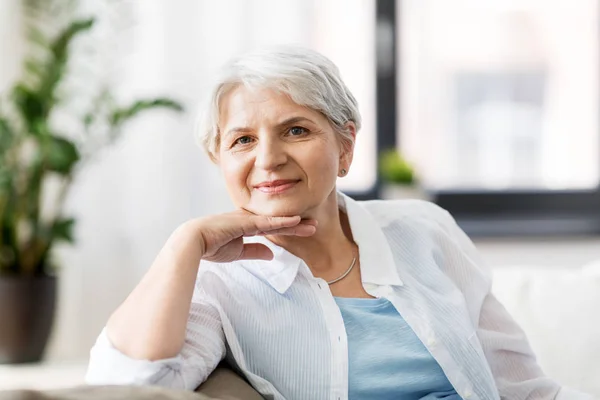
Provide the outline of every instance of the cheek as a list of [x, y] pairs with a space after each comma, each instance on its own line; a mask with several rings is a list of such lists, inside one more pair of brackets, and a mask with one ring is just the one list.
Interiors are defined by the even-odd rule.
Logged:
[[233, 157], [229, 156], [221, 157], [221, 165], [220, 165], [222, 173], [229, 191], [233, 196], [245, 190], [248, 176], [250, 169], [250, 164], [242, 158]]
[[303, 164], [307, 173], [313, 182], [318, 182], [329, 183], [337, 178], [337, 172], [339, 161], [339, 155], [337, 149], [329, 143], [323, 143], [322, 145], [314, 147], [308, 151], [304, 152], [302, 165]]

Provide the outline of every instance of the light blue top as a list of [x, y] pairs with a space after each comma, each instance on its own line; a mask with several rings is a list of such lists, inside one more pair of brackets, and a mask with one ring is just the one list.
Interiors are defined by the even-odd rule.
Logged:
[[349, 383], [349, 400], [375, 399], [382, 400], [431, 400], [435, 399], [454, 400], [461, 399], [438, 364], [389, 300], [382, 298], [369, 299], [343, 298], [336, 297], [335, 299], [341, 311], [346, 329], [348, 341]]

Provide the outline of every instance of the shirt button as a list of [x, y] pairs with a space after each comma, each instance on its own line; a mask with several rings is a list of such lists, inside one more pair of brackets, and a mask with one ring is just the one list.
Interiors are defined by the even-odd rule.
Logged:
[[466, 390], [463, 394], [462, 398], [466, 399], [470, 398], [472, 396], [472, 392], [468, 390]]
[[429, 338], [427, 343], [429, 347], [433, 347], [432, 348], [436, 346], [437, 344], [437, 340], [435, 338], [431, 337], [432, 338]]

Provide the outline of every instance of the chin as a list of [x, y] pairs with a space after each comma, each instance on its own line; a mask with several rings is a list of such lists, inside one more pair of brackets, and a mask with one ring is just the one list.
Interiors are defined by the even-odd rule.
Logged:
[[299, 215], [301, 216], [310, 208], [308, 203], [297, 197], [289, 198], [275, 197], [270, 199], [258, 199], [251, 201], [248, 205], [247, 210], [259, 215], [279, 217], [286, 216], [294, 216]]

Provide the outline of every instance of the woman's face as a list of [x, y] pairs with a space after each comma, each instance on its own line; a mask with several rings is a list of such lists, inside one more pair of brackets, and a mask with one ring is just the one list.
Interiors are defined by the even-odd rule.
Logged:
[[[338, 136], [325, 116], [318, 112], [295, 103], [286, 95], [267, 89], [249, 89], [243, 86], [238, 86], [223, 97], [220, 106], [220, 145], [218, 155], [218, 162], [225, 178], [229, 194], [236, 206], [256, 214], [274, 216], [298, 215], [307, 217], [307, 212], [323, 203], [335, 189], [336, 179], [342, 168], [348, 170], [352, 159], [352, 149], [343, 149]], [[349, 127], [355, 135], [355, 126], [350, 123]]]

